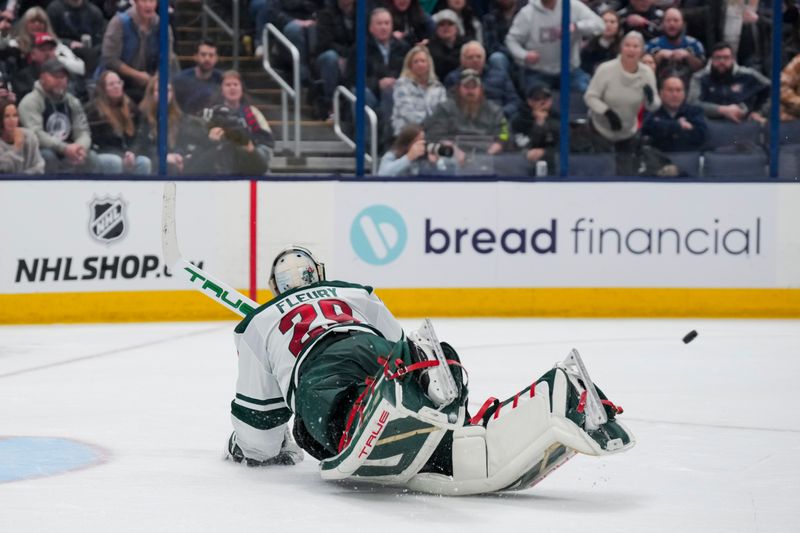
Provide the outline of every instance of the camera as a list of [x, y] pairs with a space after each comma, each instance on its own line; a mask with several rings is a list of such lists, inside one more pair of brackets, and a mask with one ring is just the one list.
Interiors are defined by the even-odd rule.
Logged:
[[250, 135], [237, 114], [227, 106], [219, 105], [204, 111], [204, 116], [207, 120], [209, 129], [217, 127], [222, 128], [226, 139], [235, 144], [243, 146], [247, 145], [251, 140]]
[[432, 155], [436, 155], [442, 157], [452, 157], [454, 153], [454, 149], [452, 146], [444, 145], [440, 143], [428, 143], [426, 147], [427, 152]]

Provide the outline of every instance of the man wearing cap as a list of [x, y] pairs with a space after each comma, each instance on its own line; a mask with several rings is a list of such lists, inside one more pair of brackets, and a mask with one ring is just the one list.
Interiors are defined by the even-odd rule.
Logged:
[[460, 68], [449, 73], [444, 81], [446, 87], [451, 88], [459, 82], [461, 71], [468, 68], [476, 71], [480, 76], [486, 98], [501, 107], [508, 121], [512, 122], [519, 113], [522, 105], [521, 99], [514, 84], [506, 70], [486, 64], [486, 52], [480, 42], [472, 40], [462, 46], [460, 56]]
[[[490, 137], [492, 140], [487, 150], [487, 154], [494, 155], [503, 151], [503, 144], [508, 141], [508, 125], [501, 109], [496, 105], [485, 98], [480, 75], [474, 69], [464, 69], [461, 73], [460, 80], [452, 97], [437, 106], [424, 123], [426, 137], [432, 142], [453, 141], [458, 136]], [[464, 155], [460, 150], [456, 150], [456, 157], [462, 164]]]
[[103, 158], [90, 150], [91, 142], [90, 131], [85, 113], [79, 100], [67, 92], [69, 76], [67, 68], [57, 59], [49, 59], [41, 65], [39, 79], [34, 85], [33, 90], [21, 100], [19, 107], [20, 122], [37, 136], [46, 166], [46, 172], [55, 174], [70, 173], [111, 172], [111, 167], [104, 166]]
[[434, 69], [439, 79], [444, 80], [448, 74], [459, 68], [459, 53], [465, 41], [463, 26], [457, 14], [449, 9], [442, 9], [433, 15], [432, 19], [435, 25], [435, 31], [428, 45], [432, 57], [434, 61]]
[[553, 110], [553, 99], [551, 89], [544, 83], [531, 88], [527, 94], [527, 108], [512, 123], [512, 132], [511, 136], [513, 145], [516, 149], [521, 150], [529, 164], [529, 168], [532, 175], [537, 162], [542, 161], [547, 162], [547, 175], [554, 175], [559, 147], [560, 124], [558, 113]]
[[[523, 70], [523, 84], [526, 90], [541, 83], [545, 83], [555, 90], [559, 87], [561, 68], [562, 12], [561, 0], [532, 0], [518, 12], [506, 37], [506, 44], [515, 61]], [[570, 0], [570, 55], [569, 59], [571, 90], [584, 93], [589, 83], [589, 75], [580, 69], [580, 49], [583, 38], [601, 34], [606, 26], [603, 19], [579, 0]]]
[[31, 50], [27, 58], [27, 65], [16, 73], [14, 79], [14, 89], [20, 99], [33, 90], [34, 84], [39, 78], [41, 67], [46, 61], [56, 58], [56, 52], [57, 42], [49, 33], [36, 33], [34, 36]]

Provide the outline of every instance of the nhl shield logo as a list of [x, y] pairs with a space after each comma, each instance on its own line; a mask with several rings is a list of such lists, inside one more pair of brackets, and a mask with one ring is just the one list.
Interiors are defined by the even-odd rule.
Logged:
[[107, 198], [95, 199], [90, 203], [90, 211], [89, 232], [92, 237], [100, 242], [107, 244], [124, 237], [127, 231], [127, 222], [125, 214], [125, 203], [122, 198]]

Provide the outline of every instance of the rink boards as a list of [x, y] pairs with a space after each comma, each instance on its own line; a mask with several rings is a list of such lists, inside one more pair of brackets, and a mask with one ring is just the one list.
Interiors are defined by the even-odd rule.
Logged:
[[[800, 186], [784, 183], [611, 183], [260, 181], [255, 188], [247, 181], [178, 182], [177, 225], [183, 256], [248, 294], [253, 267], [260, 302], [268, 301], [267, 266], [277, 250], [292, 242], [313, 248], [327, 264], [329, 277], [371, 285], [399, 316], [646, 316], [799, 317], [800, 305]], [[231, 318], [227, 311], [172, 277], [161, 259], [160, 218], [163, 183], [157, 181], [0, 181], [0, 323], [171, 320]]]

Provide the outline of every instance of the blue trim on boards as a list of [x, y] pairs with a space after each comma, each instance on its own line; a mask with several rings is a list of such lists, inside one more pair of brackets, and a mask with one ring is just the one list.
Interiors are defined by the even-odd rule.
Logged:
[[72, 175], [0, 175], [0, 181], [117, 181], [137, 182], [168, 181], [207, 181], [212, 182], [235, 181], [284, 182], [348, 182], [371, 183], [409, 182], [474, 183], [509, 182], [544, 183], [680, 183], [685, 185], [715, 183], [800, 184], [800, 180], [796, 178], [691, 178], [669, 177], [564, 177], [541, 177], [488, 175], [482, 176], [461, 176], [457, 177], [438, 175], [426, 175], [395, 177], [368, 177], [329, 175], [257, 176], [212, 176], [206, 175], [190, 176], [186, 175], [165, 177], [156, 175], [148, 176], [122, 174], [116, 175], [83, 175], [79, 177]]

